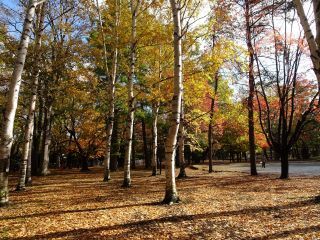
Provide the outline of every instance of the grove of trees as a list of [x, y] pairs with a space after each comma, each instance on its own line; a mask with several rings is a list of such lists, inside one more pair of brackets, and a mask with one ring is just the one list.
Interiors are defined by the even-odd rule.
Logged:
[[[111, 184], [113, 171], [123, 170], [123, 187], [127, 188], [134, 184], [131, 169], [141, 166], [150, 170], [151, 177], [161, 173], [164, 166], [166, 179], [163, 204], [172, 204], [180, 201], [175, 177], [184, 178], [188, 176], [187, 165], [209, 159], [208, 172], [214, 172], [214, 160], [250, 161], [251, 176], [258, 175], [256, 163], [263, 158], [281, 162], [281, 179], [289, 178], [289, 159], [307, 159], [320, 154], [320, 49], [320, 0], [282, 0], [169, 0], [31, 0], [7, 1], [1, 0], [0, 5], [0, 124], [0, 206], [8, 205], [9, 201], [9, 173], [20, 171], [16, 189], [20, 191], [32, 184], [32, 176], [50, 174], [50, 168], [79, 168], [83, 171], [90, 171], [91, 165], [104, 165], [104, 173], [100, 180]], [[180, 170], [177, 176], [176, 167]]]

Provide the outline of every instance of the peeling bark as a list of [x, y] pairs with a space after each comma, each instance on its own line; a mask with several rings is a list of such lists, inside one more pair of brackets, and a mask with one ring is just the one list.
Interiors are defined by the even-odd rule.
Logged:
[[131, 58], [130, 70], [130, 74], [128, 86], [128, 106], [129, 112], [127, 117], [127, 121], [126, 142], [125, 149], [124, 172], [124, 176], [123, 187], [131, 187], [131, 174], [130, 169], [131, 161], [132, 143], [132, 139], [134, 120], [135, 104], [133, 90], [133, 86], [135, 77], [136, 65], [135, 67], [136, 61], [137, 36], [136, 28], [138, 11], [141, 4], [141, 0], [131, 0], [131, 12], [132, 16], [131, 27], [131, 53], [130, 60]]
[[[28, 112], [27, 123], [25, 128], [24, 139], [23, 153], [20, 165], [20, 175], [18, 184], [16, 190], [24, 190], [26, 183], [31, 183], [31, 173], [30, 175], [31, 167], [31, 156], [30, 151], [32, 144], [33, 133], [34, 121], [34, 115], [36, 108], [37, 94], [37, 90], [39, 82], [39, 75], [40, 71], [39, 66], [38, 67], [41, 54], [40, 50], [41, 46], [41, 40], [43, 32], [44, 19], [45, 15], [46, 3], [42, 3], [41, 9], [37, 25], [36, 33], [35, 46], [35, 65], [33, 74], [33, 80], [31, 86], [32, 95], [30, 101]], [[27, 169], [29, 170], [29, 174], [27, 174]]]
[[175, 173], [175, 158], [176, 152], [177, 136], [179, 128], [180, 122], [180, 117], [182, 97], [183, 84], [182, 79], [182, 41], [181, 14], [181, 10], [180, 1], [170, 0], [171, 7], [173, 16], [174, 26], [174, 94], [172, 99], [171, 106], [170, 126], [165, 145], [166, 173], [166, 186], [165, 197], [163, 201], [164, 204], [171, 204], [179, 202], [179, 198], [178, 193], [176, 188]]
[[0, 135], [0, 206], [8, 204], [9, 200], [8, 180], [9, 168], [10, 154], [13, 141], [13, 131], [14, 123], [18, 101], [20, 89], [22, 73], [24, 68], [25, 61], [30, 38], [29, 36], [31, 32], [34, 18], [37, 1], [33, 0], [30, 0], [27, 7], [25, 20], [17, 54], [16, 60], [9, 88], [9, 92], [7, 97], [6, 108]]
[[[320, 1], [316, 0], [312, 0], [313, 4], [314, 15], [316, 26], [316, 39], [313, 34], [305, 12], [302, 4], [301, 0], [293, 0], [293, 2], [297, 11], [300, 21], [302, 27], [304, 31], [305, 37], [307, 41], [309, 48], [311, 56], [310, 55], [313, 65], [313, 70], [316, 76], [318, 83], [318, 90], [320, 93]], [[320, 100], [319, 103], [320, 105]]]
[[158, 103], [153, 106], [153, 111], [152, 109], [153, 114], [152, 125], [152, 129], [153, 135], [152, 133], [153, 138], [152, 149], [152, 159], [151, 163], [152, 167], [152, 176], [156, 176], [157, 175], [158, 161], [157, 162], [158, 157], [157, 153], [158, 147], [158, 130], [157, 126], [158, 122], [159, 104]]

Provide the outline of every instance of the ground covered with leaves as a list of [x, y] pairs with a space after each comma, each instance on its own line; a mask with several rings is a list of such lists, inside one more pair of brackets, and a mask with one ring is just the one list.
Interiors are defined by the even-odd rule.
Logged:
[[[150, 177], [150, 171], [139, 170], [132, 173], [133, 185], [130, 189], [121, 188], [123, 173], [119, 172], [112, 174], [113, 179], [107, 183], [102, 182], [102, 168], [95, 168], [89, 173], [81, 173], [77, 170], [63, 170], [53, 171], [51, 176], [34, 178], [33, 186], [22, 192], [11, 192], [11, 205], [5, 208], [0, 209], [0, 239], [181, 239], [320, 239], [320, 204], [313, 198], [320, 193], [320, 177], [293, 177], [288, 180], [280, 180], [274, 175], [265, 175], [253, 177], [243, 173], [233, 172], [218, 172], [209, 174], [201, 167], [197, 169], [187, 169], [188, 178], [183, 180], [177, 180], [178, 191], [182, 202], [176, 205], [167, 206], [159, 204], [164, 196], [164, 176]], [[14, 183], [16, 179], [12, 177], [10, 183]]]

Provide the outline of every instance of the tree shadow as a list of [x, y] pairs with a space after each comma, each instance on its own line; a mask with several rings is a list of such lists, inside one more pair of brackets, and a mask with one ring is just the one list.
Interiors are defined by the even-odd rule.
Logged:
[[12, 216], [4, 217], [0, 217], [0, 220], [8, 220], [21, 218], [25, 218], [40, 217], [53, 216], [71, 213], [75, 213], [90, 212], [106, 210], [117, 209], [125, 208], [129, 207], [146, 206], [152, 206], [161, 205], [157, 202], [148, 202], [150, 203], [131, 204], [117, 206], [105, 207], [101, 208], [83, 209], [78, 209], [68, 210], [56, 211], [44, 212], [31, 214], [19, 216]]
[[304, 228], [296, 228], [292, 230], [288, 230], [280, 232], [278, 232], [270, 234], [260, 237], [246, 238], [248, 240], [265, 240], [282, 238], [287, 237], [291, 235], [304, 234], [315, 232], [320, 232], [320, 225], [315, 225]]
[[[75, 236], [81, 237], [92, 234], [96, 234], [100, 233], [104, 231], [119, 230], [129, 228], [134, 228], [146, 226], [149, 227], [155, 224], [168, 223], [178, 223], [186, 221], [194, 221], [211, 218], [222, 217], [227, 217], [241, 215], [250, 215], [259, 213], [264, 212], [278, 211], [286, 209], [308, 206], [317, 204], [313, 199], [299, 202], [295, 202], [280, 206], [270, 207], [266, 207], [250, 208], [238, 210], [217, 212], [210, 213], [206, 213], [194, 215], [186, 215], [172, 216], [164, 217], [156, 219], [151, 219], [121, 224], [110, 226], [105, 226], [94, 228], [87, 228], [64, 231], [45, 234], [28, 237], [24, 237], [12, 238], [19, 240], [47, 239], [56, 238], [65, 238]], [[293, 231], [287, 231], [268, 235], [261, 238], [251, 238], [254, 239], [269, 239], [275, 238], [279, 236], [288, 236], [285, 234], [294, 234], [295, 231], [300, 232], [317, 231], [320, 227], [320, 226], [316, 225], [305, 229], [297, 229]], [[104, 208], [102, 209], [97, 209], [75, 210], [70, 212], [78, 212], [95, 211], [107, 209], [111, 208]], [[35, 214], [38, 216], [46, 216], [46, 214], [53, 214], [51, 213], [45, 213], [43, 214]], [[67, 213], [70, 211], [64, 211], [56, 213], [59, 214]], [[147, 205], [153, 205], [159, 203], [147, 203]], [[123, 206], [113, 207], [115, 208], [127, 207], [125, 205]], [[128, 206], [134, 206], [133, 204]]]

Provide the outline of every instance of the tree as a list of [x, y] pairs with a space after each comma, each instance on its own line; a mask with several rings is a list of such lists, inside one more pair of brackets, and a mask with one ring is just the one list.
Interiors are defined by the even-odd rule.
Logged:
[[[28, 110], [27, 123], [25, 127], [25, 133], [24, 139], [23, 154], [20, 165], [20, 176], [17, 188], [17, 190], [25, 190], [25, 184], [31, 182], [31, 173], [30, 175], [31, 167], [31, 162], [28, 163], [29, 158], [31, 161], [31, 154], [30, 150], [31, 150], [33, 134], [34, 122], [34, 116], [36, 108], [37, 94], [39, 79], [39, 72], [40, 70], [38, 64], [39, 64], [40, 56], [41, 41], [44, 28], [44, 20], [46, 8], [46, 2], [41, 4], [39, 12], [37, 18], [36, 33], [35, 44], [35, 48], [34, 50], [36, 55], [34, 61], [35, 63], [33, 75], [33, 80], [31, 84], [32, 89], [31, 90], [32, 93], [30, 101], [30, 105]], [[27, 178], [27, 167], [29, 164], [29, 174]]]
[[98, 0], [96, 2], [98, 12], [99, 20], [100, 30], [102, 37], [104, 57], [104, 67], [105, 75], [109, 83], [109, 90], [110, 96], [108, 99], [109, 106], [108, 110], [108, 114], [106, 118], [106, 131], [107, 135], [106, 142], [106, 153], [104, 163], [104, 181], [110, 181], [110, 170], [111, 148], [111, 143], [114, 124], [115, 112], [115, 90], [116, 92], [115, 85], [117, 76], [118, 62], [118, 49], [119, 35], [118, 30], [120, 23], [120, 7], [121, 1], [117, 0], [112, 4], [112, 3], [109, 4], [109, 8], [111, 7], [114, 12], [114, 28], [112, 32], [114, 35], [115, 40], [112, 59], [112, 65], [111, 74], [109, 73], [107, 49], [107, 45], [105, 31], [103, 25], [100, 9], [99, 2]]
[[125, 155], [124, 172], [124, 176], [123, 187], [130, 187], [131, 185], [130, 165], [131, 161], [132, 143], [132, 138], [134, 123], [134, 114], [135, 106], [134, 102], [135, 102], [133, 90], [133, 86], [136, 76], [136, 52], [137, 46], [136, 29], [138, 12], [141, 4], [141, 0], [130, 0], [131, 16], [132, 16], [131, 23], [131, 38], [130, 61], [130, 71], [128, 87], [128, 112], [127, 123], [126, 144]]
[[304, 31], [305, 37], [307, 41], [309, 48], [310, 53], [310, 57], [312, 61], [313, 66], [313, 70], [317, 79], [318, 83], [318, 88], [320, 92], [320, 2], [317, 0], [312, 0], [313, 6], [313, 11], [316, 29], [316, 37], [313, 35], [310, 24], [309, 24], [307, 16], [304, 10], [303, 5], [301, 0], [293, 0], [293, 2], [297, 11], [300, 21], [302, 27]]
[[165, 197], [162, 203], [169, 204], [175, 203], [180, 201], [176, 187], [175, 176], [175, 160], [177, 139], [178, 129], [179, 131], [181, 109], [183, 84], [182, 81], [182, 43], [181, 12], [181, 8], [180, 1], [170, 0], [173, 18], [174, 26], [174, 93], [171, 104], [170, 125], [166, 141], [165, 149], [166, 169], [166, 186]]
[[4, 119], [0, 134], [1, 138], [0, 143], [0, 206], [8, 204], [9, 200], [8, 182], [9, 164], [10, 154], [13, 141], [13, 129], [15, 117], [18, 101], [21, 82], [21, 78], [24, 67], [25, 62], [30, 38], [30, 34], [32, 29], [33, 22], [38, 1], [34, 0], [30, 0], [27, 7], [26, 11], [26, 15], [24, 23], [17, 55], [15, 66], [12, 74], [12, 78], [9, 89], [9, 93], [6, 105], [6, 111], [5, 109]]
[[249, 0], [245, 0], [245, 8], [246, 30], [246, 40], [249, 56], [248, 74], [249, 80], [249, 90], [248, 103], [247, 101], [248, 107], [248, 115], [249, 137], [249, 142], [250, 164], [250, 168], [251, 174], [252, 176], [257, 175], [256, 164], [255, 148], [256, 148], [255, 144], [254, 125], [254, 105], [253, 107], [254, 99], [254, 87], [255, 83], [254, 76], [254, 50], [252, 44], [252, 36], [251, 38], [252, 30], [252, 21], [250, 16], [252, 15], [251, 6], [250, 7], [251, 4]]
[[[281, 157], [281, 174], [280, 178], [285, 179], [289, 177], [289, 163], [288, 159], [290, 151], [299, 138], [305, 127], [312, 121], [319, 110], [316, 102], [316, 98], [319, 94], [312, 83], [306, 83], [304, 72], [301, 70], [300, 63], [303, 58], [304, 45], [300, 35], [296, 39], [289, 24], [294, 24], [294, 20], [291, 20], [294, 13], [285, 11], [277, 10], [273, 7], [270, 15], [271, 21], [271, 30], [266, 32], [256, 40], [256, 49], [255, 57], [259, 79], [259, 83], [256, 87], [256, 95], [259, 111], [260, 125], [269, 145]], [[284, 28], [282, 33], [281, 29], [277, 28], [275, 22], [275, 18], [276, 14], [283, 14], [283, 24]]]

